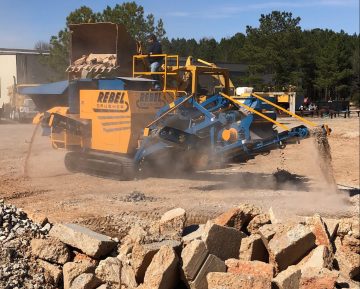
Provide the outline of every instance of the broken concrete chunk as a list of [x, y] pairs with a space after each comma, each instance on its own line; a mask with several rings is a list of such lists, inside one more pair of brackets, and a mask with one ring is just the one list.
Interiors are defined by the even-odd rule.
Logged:
[[164, 235], [173, 236], [181, 236], [185, 225], [186, 219], [186, 213], [184, 209], [180, 208], [178, 208], [168, 211], [161, 217], [159, 229], [160, 229], [160, 234]]
[[181, 247], [181, 243], [179, 241], [171, 240], [167, 240], [148, 244], [135, 244], [132, 251], [132, 265], [135, 272], [136, 279], [139, 284], [143, 282], [146, 270], [150, 264], [154, 256], [159, 250], [163, 246], [169, 246], [175, 249]]
[[201, 267], [205, 261], [208, 255], [208, 250], [207, 250], [204, 242], [200, 240], [194, 240], [183, 249], [181, 254], [182, 264], [182, 269], [186, 280], [194, 280]]
[[205, 225], [204, 224], [200, 224], [196, 230], [182, 237], [182, 240], [185, 245], [189, 244], [191, 242], [196, 239], [200, 240], [204, 230]]
[[272, 238], [268, 244], [269, 257], [270, 263], [274, 264], [275, 268], [279, 272], [286, 269], [288, 266], [296, 264], [298, 262], [312, 250], [315, 246], [315, 236], [309, 227], [305, 226], [301, 224], [299, 224], [286, 231], [276, 235]]
[[31, 239], [31, 246], [32, 254], [37, 257], [44, 260], [59, 264], [64, 264], [70, 260], [70, 250], [63, 243], [58, 240], [53, 238], [47, 239]]
[[334, 289], [336, 281], [339, 275], [337, 271], [331, 271], [325, 268], [320, 269], [311, 267], [302, 271], [302, 275], [300, 281], [300, 289], [312, 289], [316, 288], [327, 289]]
[[210, 221], [208, 221], [204, 229], [204, 234], [203, 232], [202, 238], [210, 254], [212, 254], [218, 257], [224, 261], [230, 258], [238, 258], [241, 241], [243, 238], [247, 237], [246, 234], [233, 228], [226, 227], [215, 224]]
[[256, 216], [248, 223], [247, 230], [250, 234], [254, 234], [258, 233], [260, 227], [265, 226], [263, 225], [269, 224], [271, 223], [270, 218], [268, 214], [260, 214]]
[[274, 274], [274, 266], [260, 261], [243, 261], [235, 259], [229, 259], [225, 261], [225, 263], [227, 267], [227, 272], [240, 274], [253, 277], [260, 276], [267, 278], [270, 280], [273, 278]]
[[259, 234], [254, 234], [241, 240], [241, 243], [239, 255], [239, 259], [245, 261], [252, 261], [256, 260], [266, 262], [268, 262], [269, 258], [269, 256], [267, 251]]
[[269, 217], [272, 224], [278, 224], [282, 222], [282, 221], [275, 213], [272, 207], [270, 207], [269, 210]]
[[58, 239], [64, 243], [80, 250], [90, 256], [96, 258], [103, 256], [109, 253], [116, 247], [116, 243], [109, 237], [95, 232], [91, 230], [76, 224], [55, 224], [48, 234], [51, 236]]
[[44, 269], [46, 281], [49, 283], [53, 284], [56, 286], [58, 285], [60, 280], [62, 277], [62, 271], [60, 266], [55, 265], [43, 260], [39, 259], [37, 261], [38, 266]]
[[341, 274], [346, 277], [349, 278], [356, 280], [360, 280], [360, 259], [359, 254], [357, 254], [347, 249], [346, 247], [339, 245], [335, 254], [335, 263], [336, 265], [339, 269]]
[[260, 276], [254, 277], [233, 273], [225, 273], [211, 272], [207, 276], [208, 289], [266, 289], [271, 289], [271, 280]]
[[136, 288], [138, 284], [137, 284], [134, 270], [133, 269], [131, 266], [125, 263], [122, 263], [121, 274], [121, 283], [124, 285], [128, 288]]
[[360, 235], [359, 231], [360, 229], [360, 225], [359, 223], [360, 221], [358, 217], [354, 217], [352, 218], [348, 218], [342, 219], [340, 220], [338, 229], [337, 234], [338, 236], [343, 237], [346, 235], [350, 235], [356, 237], [354, 238], [360, 239]]
[[75, 278], [83, 273], [94, 273], [95, 269], [95, 267], [93, 263], [86, 261], [82, 261], [84, 262], [68, 262], [64, 264], [63, 269], [63, 273], [64, 289], [70, 289], [72, 283]]
[[121, 266], [122, 266], [121, 262], [118, 258], [114, 257], [109, 257], [104, 260], [100, 261], [98, 266], [95, 271], [96, 277], [100, 279], [100, 280], [104, 282], [108, 282], [112, 284], [121, 284]]
[[206, 276], [207, 277], [208, 273], [213, 272], [226, 272], [226, 266], [224, 262], [220, 259], [214, 255], [210, 254], [205, 261], [199, 272], [194, 280], [194, 281], [189, 282], [190, 288], [193, 289], [204, 289], [208, 288], [207, 280]]
[[71, 251], [73, 252], [71, 253], [75, 255], [72, 261], [75, 262], [83, 262], [83, 261], [92, 263], [95, 266], [97, 266], [98, 262], [98, 260], [92, 258], [87, 255], [75, 250]]
[[238, 207], [230, 209], [217, 217], [218, 218], [214, 219], [214, 223], [221, 226], [231, 227], [240, 230], [244, 227], [242, 226], [247, 226], [249, 223], [253, 218], [261, 213], [260, 209], [252, 205], [248, 204], [242, 204], [238, 206]]
[[98, 287], [102, 282], [98, 279], [97, 279], [95, 275], [91, 273], [83, 273], [74, 279], [70, 288], [73, 289], [94, 289]]
[[295, 266], [290, 266], [285, 270], [281, 272], [272, 280], [273, 288], [274, 289], [299, 289], [300, 286], [301, 270]]
[[143, 239], [147, 236], [147, 232], [140, 226], [137, 224], [136, 224], [132, 227], [131, 227], [128, 233], [122, 240], [122, 244], [128, 244], [141, 243]]
[[316, 238], [315, 242], [317, 246], [321, 245], [330, 246], [331, 244], [329, 233], [327, 231], [326, 226], [323, 220], [319, 214], [315, 214], [315, 215], [309, 218], [306, 218], [306, 223], [311, 226], [310, 227]]
[[343, 237], [342, 242], [342, 246], [348, 250], [356, 254], [360, 254], [360, 239], [355, 238], [354, 236], [347, 235]]
[[260, 227], [258, 231], [261, 238], [265, 246], [267, 247], [269, 242], [274, 236], [276, 232], [279, 232], [278, 228], [275, 225], [271, 224], [267, 224], [261, 227]]
[[332, 269], [333, 265], [334, 256], [332, 252], [329, 248], [328, 246], [322, 245], [317, 247], [310, 253], [310, 254], [301, 261], [298, 267], [302, 270], [303, 270], [310, 267], [318, 268], [319, 269], [323, 268]]
[[168, 289], [173, 289], [177, 285], [178, 279], [178, 266], [179, 260], [173, 248], [169, 246], [162, 246], [158, 252], [154, 256], [146, 272], [143, 284], [145, 288]]

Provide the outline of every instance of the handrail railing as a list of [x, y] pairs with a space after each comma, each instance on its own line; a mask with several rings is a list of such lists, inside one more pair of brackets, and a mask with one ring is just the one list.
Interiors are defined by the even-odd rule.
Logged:
[[[138, 55], [134, 55], [133, 58], [133, 77], [135, 77], [141, 75], [145, 75], [149, 76], [154, 75], [163, 75], [164, 77], [164, 83], [163, 90], [167, 91], [167, 76], [170, 75], [176, 75], [178, 74], [179, 64], [179, 57], [178, 55], [158, 54], [150, 54], [152, 55], [144, 54], [140, 54]], [[165, 70], [156, 72], [144, 71], [136, 71], [136, 61], [139, 60], [143, 60], [143, 61], [148, 58], [153, 58], [157, 57], [163, 57], [164, 69]], [[174, 59], [176, 64], [171, 66], [174, 67], [175, 65], [176, 72], [170, 72], [168, 71], [169, 61], [170, 61]]]

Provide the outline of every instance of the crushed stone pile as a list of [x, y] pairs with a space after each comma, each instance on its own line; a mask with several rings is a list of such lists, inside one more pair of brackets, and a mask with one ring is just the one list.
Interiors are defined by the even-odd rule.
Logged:
[[127, 202], [134, 202], [134, 203], [138, 202], [142, 202], [149, 201], [149, 202], [157, 200], [153, 197], [150, 197], [145, 195], [144, 193], [137, 191], [133, 191], [133, 192], [125, 196], [122, 200], [122, 201]]
[[26, 213], [12, 205], [5, 204], [3, 200], [0, 200], [0, 288], [9, 289], [14, 288], [54, 288], [51, 284], [47, 284], [45, 279], [43, 270], [35, 265], [34, 259], [31, 255], [29, 248], [31, 240], [35, 238], [44, 238], [50, 229], [50, 223], [38, 224], [29, 219]]
[[[27, 251], [39, 271], [43, 270], [47, 285], [54, 288], [77, 289], [83, 288], [90, 289], [213, 289], [309, 289], [360, 288], [360, 238], [358, 218], [337, 219], [323, 219], [319, 214], [309, 217], [300, 217], [295, 220], [284, 220], [272, 208], [268, 212], [249, 204], [239, 204], [204, 224], [186, 227], [187, 221], [187, 212], [181, 208], [175, 208], [165, 213], [156, 221], [145, 227], [138, 225], [133, 226], [125, 237], [120, 240], [103, 235], [77, 224], [54, 224], [48, 234], [34, 234], [32, 239], [27, 245]], [[36, 232], [42, 232], [38, 226]]]

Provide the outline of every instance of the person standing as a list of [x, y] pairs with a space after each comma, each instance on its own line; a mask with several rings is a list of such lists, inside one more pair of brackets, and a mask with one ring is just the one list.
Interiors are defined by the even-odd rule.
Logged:
[[[149, 46], [148, 49], [150, 67], [150, 71], [153, 72], [158, 72], [163, 60], [163, 57], [151, 57], [151, 55], [163, 54], [162, 53], [162, 47], [160, 43], [154, 34], [151, 34], [148, 39]], [[152, 79], [156, 80], [155, 85], [154, 84], [155, 89], [160, 89], [160, 78], [158, 74], [154, 74]]]

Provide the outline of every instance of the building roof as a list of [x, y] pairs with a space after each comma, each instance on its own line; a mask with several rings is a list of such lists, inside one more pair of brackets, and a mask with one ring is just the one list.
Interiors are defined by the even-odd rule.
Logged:
[[39, 55], [43, 54], [44, 55], [49, 55], [49, 51], [45, 51], [41, 52], [39, 50], [29, 49], [23, 49], [5, 48], [0, 48], [0, 55], [7, 55], [26, 54]]
[[18, 87], [18, 91], [20, 94], [27, 95], [59, 95], [63, 94], [68, 87], [69, 83], [66, 79], [65, 81], [55, 82], [36, 86], [32, 86]]

